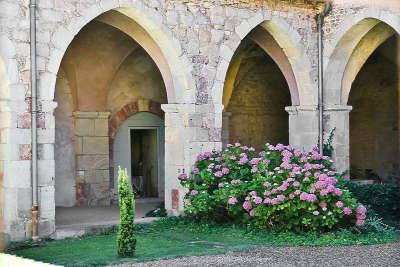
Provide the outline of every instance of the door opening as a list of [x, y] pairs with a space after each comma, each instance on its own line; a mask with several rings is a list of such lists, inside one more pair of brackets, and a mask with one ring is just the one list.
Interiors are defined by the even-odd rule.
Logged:
[[154, 197], [158, 197], [158, 154], [157, 129], [130, 129], [131, 156], [132, 184], [137, 196], [143, 198]]

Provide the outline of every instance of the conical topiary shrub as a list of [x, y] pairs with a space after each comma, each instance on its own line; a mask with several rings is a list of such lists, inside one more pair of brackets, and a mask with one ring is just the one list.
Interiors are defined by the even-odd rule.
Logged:
[[135, 208], [135, 204], [134, 195], [131, 187], [128, 181], [128, 175], [126, 169], [122, 170], [119, 166], [118, 175], [118, 194], [120, 213], [120, 224], [118, 230], [117, 244], [118, 248], [118, 255], [124, 257], [134, 256], [135, 252], [136, 244], [135, 229], [134, 224]]

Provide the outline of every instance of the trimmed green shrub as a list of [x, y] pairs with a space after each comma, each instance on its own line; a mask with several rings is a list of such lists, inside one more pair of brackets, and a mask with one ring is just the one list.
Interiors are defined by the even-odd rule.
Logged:
[[351, 191], [354, 196], [362, 203], [371, 207], [377, 214], [385, 219], [392, 220], [400, 220], [400, 184], [360, 184], [354, 183], [350, 181], [341, 181], [342, 184]]
[[134, 256], [135, 252], [136, 245], [135, 228], [134, 224], [135, 210], [135, 202], [134, 197], [131, 186], [128, 182], [128, 175], [126, 169], [122, 170], [119, 166], [118, 175], [118, 194], [120, 213], [120, 224], [118, 230], [117, 243], [118, 251], [118, 255], [123, 257], [127, 257]]
[[254, 148], [237, 144], [227, 145], [226, 149], [216, 151], [201, 153], [197, 158], [190, 177], [184, 173], [177, 176], [182, 185], [188, 189], [185, 199], [185, 211], [187, 215], [207, 219], [248, 223], [253, 227], [300, 231], [314, 230], [323, 231], [343, 226], [357, 225], [361, 226], [365, 223], [366, 215], [366, 208], [358, 203], [348, 190], [338, 187], [337, 182], [340, 176], [337, 172], [332, 169], [332, 161], [329, 157], [319, 154], [318, 149], [313, 149], [310, 153], [279, 144], [275, 146], [268, 144], [261, 152], [256, 153]]

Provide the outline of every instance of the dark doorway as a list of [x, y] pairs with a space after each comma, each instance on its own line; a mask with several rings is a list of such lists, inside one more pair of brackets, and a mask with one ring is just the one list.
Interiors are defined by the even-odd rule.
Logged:
[[131, 129], [130, 133], [131, 147], [131, 156], [132, 184], [140, 197], [158, 197], [158, 158], [157, 135], [157, 129]]

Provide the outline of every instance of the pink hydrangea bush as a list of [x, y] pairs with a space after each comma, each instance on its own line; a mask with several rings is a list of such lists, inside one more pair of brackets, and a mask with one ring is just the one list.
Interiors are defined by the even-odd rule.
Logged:
[[257, 153], [254, 148], [235, 143], [227, 145], [226, 149], [202, 153], [198, 156], [190, 174], [180, 174], [178, 178], [183, 186], [189, 190], [185, 198], [185, 210], [186, 214], [204, 218], [247, 222], [256, 227], [262, 228], [289, 229], [297, 231], [312, 230], [326, 230], [341, 226], [355, 225], [360, 226], [365, 223], [366, 215], [366, 208], [358, 203], [351, 195], [349, 191], [343, 188], [339, 188], [337, 183], [340, 176], [332, 167], [332, 162], [329, 157], [320, 155], [317, 149], [307, 152], [279, 144], [275, 146], [267, 144], [261, 152]]

